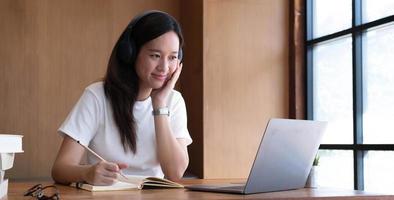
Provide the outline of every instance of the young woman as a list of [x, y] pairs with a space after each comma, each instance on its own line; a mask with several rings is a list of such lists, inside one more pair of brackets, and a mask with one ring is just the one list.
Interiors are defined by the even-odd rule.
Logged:
[[[183, 38], [179, 24], [173, 17], [166, 13], [159, 11], [149, 11], [134, 18], [119, 39], [114, 48], [110, 57], [107, 72], [103, 82], [94, 83], [88, 86], [58, 131], [63, 137], [63, 141], [52, 169], [52, 176], [55, 181], [64, 184], [83, 181], [96, 185], [110, 185], [116, 180], [121, 170], [123, 174], [163, 177], [173, 180], [181, 179], [189, 161], [187, 147], [192, 141], [187, 128], [187, 120], [185, 104], [181, 94], [173, 89], [182, 69], [181, 63]], [[102, 161], [87, 152], [87, 165], [80, 164], [85, 150], [82, 145], [86, 145], [106, 160]], [[76, 142], [80, 141], [81, 145]]]

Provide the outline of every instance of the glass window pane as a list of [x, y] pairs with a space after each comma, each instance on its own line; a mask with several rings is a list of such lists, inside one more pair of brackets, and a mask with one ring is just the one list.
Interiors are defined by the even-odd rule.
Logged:
[[314, 7], [313, 14], [313, 38], [321, 37], [322, 36], [350, 28], [352, 24], [352, 0], [314, 0], [313, 3]]
[[363, 87], [364, 97], [363, 101], [364, 105], [363, 110], [363, 117], [364, 143], [370, 144], [373, 143], [381, 143], [385, 144], [390, 143], [394, 143], [393, 125], [394, 119], [394, 58], [393, 54], [394, 50], [394, 24], [386, 25], [386, 26], [371, 30], [365, 33], [363, 37], [363, 59], [363, 68], [364, 72]]
[[364, 168], [365, 172], [364, 177], [365, 181], [364, 184], [364, 188], [366, 191], [381, 192], [383, 193], [388, 192], [392, 193], [393, 189], [394, 181], [394, 151], [368, 151], [364, 156]]
[[354, 188], [353, 163], [353, 152], [348, 150], [319, 150], [319, 155], [320, 157], [317, 172], [317, 183], [319, 187], [330, 187], [337, 188], [352, 189]]
[[353, 141], [353, 124], [352, 69], [352, 38], [349, 36], [321, 44], [314, 47], [313, 54], [313, 118], [317, 120], [329, 121], [327, 129], [322, 141], [323, 144], [351, 144]]
[[392, 15], [394, 15], [394, 1], [392, 0], [363, 0], [362, 4], [363, 10], [363, 21], [364, 23], [376, 20]]

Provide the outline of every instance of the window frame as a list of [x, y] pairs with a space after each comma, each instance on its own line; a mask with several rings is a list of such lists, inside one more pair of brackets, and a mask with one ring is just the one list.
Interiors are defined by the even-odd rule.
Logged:
[[312, 120], [314, 119], [313, 112], [313, 46], [316, 44], [338, 38], [347, 35], [351, 35], [352, 39], [352, 54], [353, 102], [353, 144], [321, 144], [319, 149], [326, 150], [353, 150], [354, 182], [354, 189], [359, 190], [364, 190], [364, 152], [372, 150], [377, 151], [394, 151], [394, 144], [363, 144], [363, 121], [362, 116], [363, 110], [363, 82], [362, 43], [362, 36], [363, 32], [371, 28], [394, 22], [394, 15], [389, 16], [373, 21], [365, 23], [362, 23], [362, 0], [352, 0], [352, 27], [350, 28], [316, 38], [313, 38], [313, 7], [314, 0], [305, 0], [304, 6], [306, 6], [305, 13], [306, 14], [305, 21], [305, 47], [306, 81], [306, 111], [307, 119]]

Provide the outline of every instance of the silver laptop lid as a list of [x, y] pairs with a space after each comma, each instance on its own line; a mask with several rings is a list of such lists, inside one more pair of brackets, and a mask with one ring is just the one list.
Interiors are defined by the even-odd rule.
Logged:
[[243, 192], [246, 194], [302, 188], [304, 187], [315, 156], [318, 150], [322, 136], [328, 122], [304, 120], [278, 119], [271, 119], [266, 128], [265, 133], [262, 139], [246, 184]]

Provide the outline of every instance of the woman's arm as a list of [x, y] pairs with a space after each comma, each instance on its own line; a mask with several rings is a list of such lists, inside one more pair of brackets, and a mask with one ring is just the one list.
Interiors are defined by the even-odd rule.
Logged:
[[[188, 166], [189, 160], [186, 141], [183, 139], [176, 139], [172, 133], [170, 126], [170, 122], [167, 115], [154, 115], [154, 122], [156, 135], [157, 147], [158, 158], [164, 173], [167, 178], [171, 180], [176, 180], [180, 179]], [[171, 78], [162, 88], [152, 91], [151, 95], [152, 99], [152, 104], [154, 111], [160, 108], [167, 107], [167, 101], [168, 97], [180, 75], [183, 66], [178, 61], [176, 70], [174, 72]]]
[[182, 177], [188, 165], [189, 161], [186, 142], [184, 139], [176, 139], [171, 132], [169, 120], [167, 115], [155, 115], [154, 119], [155, 123], [155, 127], [157, 144], [157, 150], [159, 161], [165, 175], [168, 179], [176, 181]]
[[80, 163], [83, 155], [86, 150], [74, 140], [66, 135], [63, 140], [56, 159], [52, 168], [52, 177], [56, 182], [64, 184], [69, 184], [72, 182], [78, 182], [85, 181], [91, 184], [96, 185], [108, 185], [113, 184], [116, 178], [121, 166], [121, 168], [128, 167], [123, 164], [118, 166], [116, 163], [104, 162], [100, 162], [94, 165], [81, 165]]

